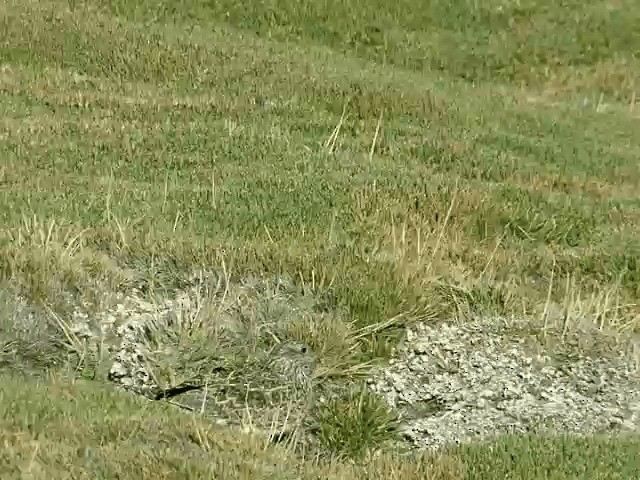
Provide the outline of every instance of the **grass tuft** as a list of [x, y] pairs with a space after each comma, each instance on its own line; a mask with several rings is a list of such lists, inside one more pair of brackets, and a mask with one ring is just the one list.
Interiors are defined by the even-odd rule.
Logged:
[[318, 439], [328, 450], [339, 456], [350, 458], [359, 458], [384, 446], [388, 442], [396, 438], [398, 422], [398, 418], [385, 401], [365, 388], [353, 390], [344, 396], [329, 399], [316, 411], [316, 419], [318, 423]]

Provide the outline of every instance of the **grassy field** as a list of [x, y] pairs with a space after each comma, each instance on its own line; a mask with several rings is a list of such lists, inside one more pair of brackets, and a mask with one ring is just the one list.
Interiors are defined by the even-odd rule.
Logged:
[[[328, 310], [343, 311], [349, 328], [373, 334], [351, 336], [359, 354], [344, 360], [356, 364], [387, 357], [401, 328], [375, 328], [398, 316], [458, 320], [487, 315], [536, 319], [542, 328], [590, 322], [624, 336], [636, 335], [640, 313], [640, 13], [633, 0], [579, 2], [434, 0], [423, 5], [415, 0], [251, 1], [0, 0], [0, 276], [3, 291], [17, 293], [63, 318], [70, 313], [66, 297], [98, 305], [108, 294], [136, 287], [149, 296], [176, 288], [196, 267], [223, 270], [233, 278], [289, 276], [302, 294], [320, 295]], [[391, 452], [353, 464], [344, 458], [302, 461], [289, 451], [245, 435], [210, 429], [204, 420], [108, 391], [100, 380], [74, 379], [65, 366], [70, 352], [60, 345], [60, 332], [42, 330], [34, 337], [4, 320], [0, 348], [0, 471], [3, 478], [274, 478], [638, 478], [637, 439], [503, 438], [492, 444], [462, 447], [434, 456], [404, 458]], [[319, 333], [302, 325], [290, 335], [318, 346], [332, 342], [336, 329]], [[14, 344], [22, 346], [20, 360], [30, 379], [15, 372]]]

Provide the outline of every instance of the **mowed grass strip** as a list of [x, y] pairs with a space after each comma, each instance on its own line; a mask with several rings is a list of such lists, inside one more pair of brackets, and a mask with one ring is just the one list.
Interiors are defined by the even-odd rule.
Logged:
[[51, 377], [39, 381], [3, 374], [0, 379], [0, 471], [4, 478], [60, 479], [65, 478], [110, 479], [114, 478], [253, 479], [387, 479], [444, 480], [502, 478], [537, 479], [599, 478], [610, 479], [637, 478], [640, 467], [636, 454], [640, 441], [633, 437], [576, 439], [571, 437], [506, 436], [489, 443], [449, 449], [443, 452], [406, 455], [383, 453], [356, 464], [334, 460], [318, 462], [297, 458], [284, 448], [270, 444], [262, 437], [216, 426], [201, 416], [184, 414], [169, 405], [149, 402], [93, 382]]
[[[520, 88], [486, 84], [477, 87], [453, 78], [445, 83], [441, 73], [421, 72], [366, 61], [319, 45], [265, 39], [245, 30], [225, 27], [224, 18], [215, 15], [185, 31], [183, 23], [150, 23], [134, 15], [112, 16], [99, 3], [73, 7], [55, 2], [4, 2], [3, 91], [4, 222], [6, 233], [34, 214], [45, 223], [51, 219], [96, 231], [126, 231], [128, 255], [177, 257], [180, 264], [212, 264], [222, 250], [239, 274], [252, 270], [292, 273], [303, 278], [329, 279], [340, 303], [365, 324], [391, 316], [409, 304], [422, 301], [441, 304], [443, 315], [452, 314], [449, 295], [440, 295], [442, 282], [464, 288], [473, 297], [493, 297], [482, 313], [537, 315], [551, 292], [552, 299], [562, 304], [568, 281], [586, 298], [605, 289], [621, 299], [620, 308], [608, 313], [616, 323], [635, 319], [634, 298], [638, 295], [639, 202], [634, 193], [638, 180], [636, 119], [629, 115], [583, 109], [577, 115], [569, 97], [555, 109], [537, 108], [526, 101]], [[20, 265], [6, 266], [5, 274], [19, 276]], [[330, 134], [340, 124], [334, 144]]]

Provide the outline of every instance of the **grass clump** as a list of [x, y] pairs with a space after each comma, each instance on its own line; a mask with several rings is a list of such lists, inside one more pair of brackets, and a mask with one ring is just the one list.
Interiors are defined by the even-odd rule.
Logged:
[[318, 425], [318, 439], [327, 449], [335, 454], [349, 458], [360, 458], [364, 455], [382, 447], [385, 443], [395, 439], [397, 434], [398, 418], [386, 402], [365, 388], [358, 390], [352, 390], [342, 397], [336, 397], [328, 399], [325, 404], [319, 407], [316, 414]]

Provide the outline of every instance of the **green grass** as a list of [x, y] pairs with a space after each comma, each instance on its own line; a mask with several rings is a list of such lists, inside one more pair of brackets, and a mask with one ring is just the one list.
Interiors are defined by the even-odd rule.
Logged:
[[[215, 1], [1, 1], [0, 17], [0, 277], [5, 288], [66, 317], [71, 311], [66, 298], [100, 304], [107, 293], [128, 292], [134, 285], [150, 296], [177, 287], [194, 268], [225, 269], [234, 281], [256, 275], [291, 277], [299, 295], [317, 298], [316, 308], [341, 313], [335, 325], [318, 333], [318, 322], [299, 323], [288, 335], [323, 346], [328, 363], [347, 369], [387, 356], [401, 324], [377, 328], [390, 318], [466, 319], [475, 314], [525, 317], [549, 327], [562, 322], [566, 328], [585, 320], [626, 335], [635, 332], [640, 314], [640, 168], [639, 163], [640, 13], [632, 0], [581, 2], [432, 1], [426, 7], [413, 1]], [[59, 332], [13, 332], [14, 324], [6, 322], [6, 338], [23, 346], [22, 359], [39, 372], [61, 367], [68, 355]], [[523, 478], [577, 478], [578, 471], [524, 473], [520, 464], [489, 464]], [[205, 469], [187, 473], [170, 462], [152, 475], [214, 475]], [[111, 465], [101, 475], [137, 476], [139, 466]], [[325, 422], [328, 438], [340, 438], [344, 418]], [[626, 440], [614, 444], [610, 471], [627, 450]], [[414, 463], [396, 475], [424, 478]], [[62, 452], [82, 440], [57, 440]], [[344, 338], [340, 347], [330, 348], [338, 330]], [[10, 356], [2, 354], [0, 366], [13, 368]], [[30, 393], [44, 395], [43, 387], [28, 387]], [[60, 476], [67, 466], [51, 461]], [[586, 470], [589, 457], [575, 457]], [[570, 439], [571, 448], [584, 449], [584, 445]], [[525, 449], [518, 439], [509, 449]], [[139, 407], [124, 406], [121, 416]]]
[[115, 392], [102, 384], [82, 380], [71, 383], [67, 380], [53, 377], [40, 382], [26, 381], [21, 377], [2, 375], [0, 385], [0, 470], [5, 478], [84, 478], [101, 479], [124, 478], [150, 478], [291, 479], [298, 478], [321, 479], [381, 479], [386, 478], [449, 479], [517, 478], [521, 479], [636, 478], [640, 468], [635, 453], [640, 445], [640, 440], [631, 437], [615, 439], [596, 438], [579, 440], [571, 437], [506, 437], [494, 443], [451, 449], [443, 453], [403, 456], [383, 454], [359, 466], [333, 461], [321, 465], [294, 460], [285, 448], [268, 444], [265, 439], [218, 427], [198, 415], [186, 415], [165, 404], [149, 402]]

